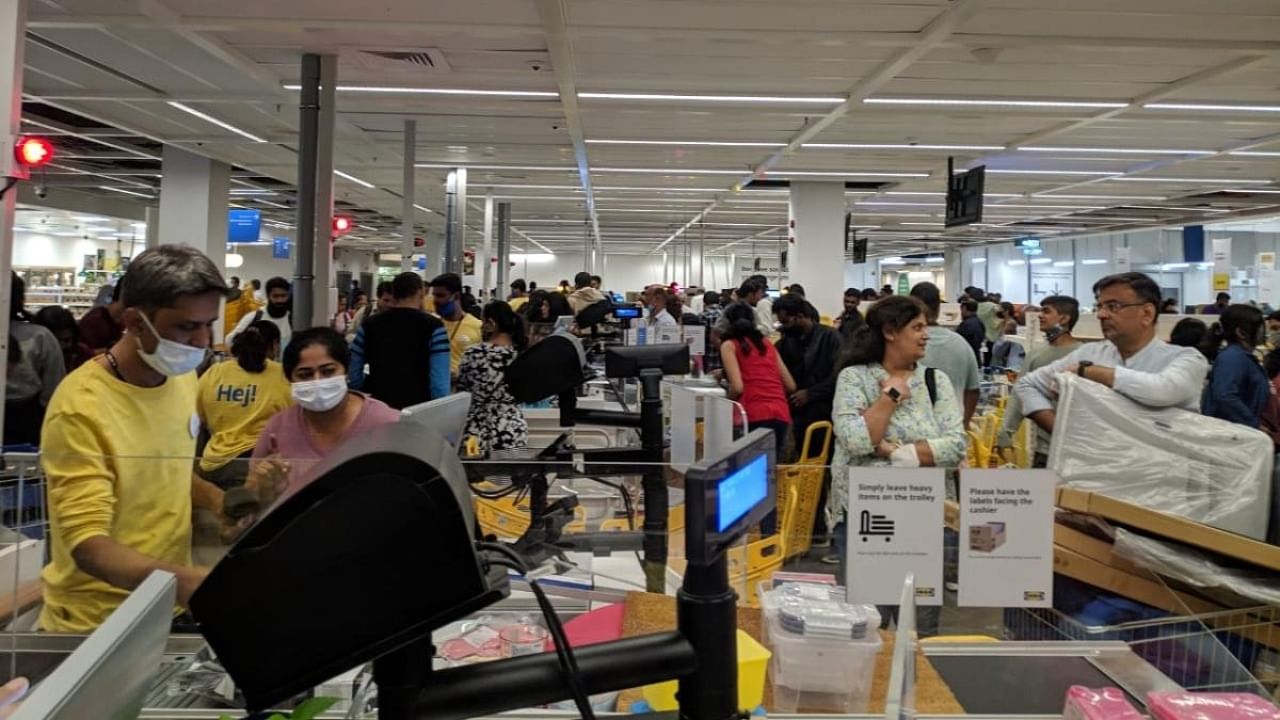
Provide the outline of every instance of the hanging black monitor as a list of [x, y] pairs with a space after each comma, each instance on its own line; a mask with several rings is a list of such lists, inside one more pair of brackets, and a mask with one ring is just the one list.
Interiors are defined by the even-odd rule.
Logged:
[[952, 168], [952, 160], [948, 159], [948, 184], [946, 202], [945, 227], [950, 228], [980, 222], [983, 216], [983, 197], [985, 181], [985, 166], [979, 166], [964, 172], [955, 173]]

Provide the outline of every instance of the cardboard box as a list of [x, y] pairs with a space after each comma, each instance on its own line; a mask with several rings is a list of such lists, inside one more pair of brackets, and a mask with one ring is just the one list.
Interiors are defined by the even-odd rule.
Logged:
[[1006, 537], [1006, 524], [1002, 522], [989, 522], [983, 524], [970, 526], [969, 546], [971, 551], [991, 552], [1005, 543]]

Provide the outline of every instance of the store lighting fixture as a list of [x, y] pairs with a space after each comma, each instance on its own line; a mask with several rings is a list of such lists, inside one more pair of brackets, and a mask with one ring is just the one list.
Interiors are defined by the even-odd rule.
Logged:
[[683, 140], [662, 140], [586, 139], [586, 144], [611, 145], [666, 146], [747, 147], [785, 147], [787, 143], [761, 142], [717, 141]]
[[369, 189], [373, 189], [377, 186], [373, 184], [361, 179], [339, 170], [334, 169], [333, 174], [335, 175]]
[[231, 124], [209, 115], [196, 109], [177, 101], [169, 101], [167, 104], [172, 107], [243, 137], [257, 143], [265, 143], [268, 141]]
[[244, 265], [244, 257], [237, 253], [227, 253], [225, 256], [225, 267], [228, 269], [235, 269]]
[[986, 263], [988, 258], [982, 257], [974, 258], [970, 261], [973, 265], [974, 264]]
[[1186, 269], [1190, 267], [1189, 263], [1168, 263], [1160, 266], [1162, 271], [1166, 271], [1182, 269]]
[[99, 189], [148, 199], [154, 199], [153, 195], [148, 194], [125, 189], [106, 186], [99, 186]]
[[1280, 157], [1280, 151], [1229, 151], [1226, 155], [1234, 156], [1257, 157]]
[[1280, 189], [1227, 189], [1221, 191], [1224, 192], [1242, 194], [1280, 194]]
[[[552, 91], [492, 90], [451, 88], [432, 88], [384, 86], [338, 85], [335, 92], [344, 93], [405, 94], [453, 95], [462, 96], [480, 96], [526, 98], [558, 98], [560, 93]], [[294, 91], [300, 91], [302, 86], [295, 84], [284, 84], [284, 89]]]
[[884, 172], [855, 172], [833, 171], [797, 171], [780, 170], [766, 172], [766, 176], [775, 177], [849, 177], [904, 178], [930, 178], [930, 173]]
[[900, 225], [907, 226], [934, 227], [943, 227], [945, 223], [929, 222], [901, 222]]
[[1034, 193], [1031, 198], [1042, 198], [1050, 200], [1113, 200], [1162, 201], [1168, 198], [1160, 196], [1124, 195], [1099, 195], [1077, 194], [1060, 194], [1045, 192], [1043, 193]]
[[1028, 262], [1032, 265], [1039, 265], [1048, 264], [1052, 262], [1052, 258], [1033, 258]]
[[888, 257], [880, 260], [881, 265], [906, 265], [905, 261], [900, 257]]
[[136, 230], [140, 230], [145, 231], [148, 225], [144, 222], [135, 222], [130, 225]]
[[1121, 173], [1108, 171], [1057, 170], [1021, 169], [992, 169], [988, 168], [985, 173], [990, 174], [1033, 175], [1089, 176], [1100, 177], [1119, 175]]
[[1094, 258], [1086, 258], [1081, 261], [1081, 265], [1101, 265], [1106, 264], [1110, 261], [1106, 259]]
[[254, 200], [259, 204], [264, 205], [270, 207], [281, 209], [293, 209], [288, 206], [278, 203], [271, 201], [259, 199]]
[[1025, 264], [1025, 260], [1010, 260], [1006, 262], [1010, 266], [1021, 266]]
[[483, 164], [460, 164], [438, 163], [417, 163], [414, 168], [425, 169], [436, 169], [453, 170], [459, 168], [464, 168], [470, 170], [488, 170], [501, 171], [505, 170], [537, 172], [577, 172], [577, 168], [570, 166], [530, 166]]
[[944, 204], [941, 202], [921, 202], [899, 201], [863, 201], [854, 203], [854, 207], [878, 206], [895, 207], [932, 207], [939, 208]]
[[932, 264], [942, 263], [946, 261], [944, 257], [927, 257], [924, 261], [925, 263]]
[[252, 196], [263, 195], [261, 196], [275, 195], [277, 192], [267, 189], [249, 187], [251, 188], [231, 188], [228, 193], [233, 196]]
[[1173, 177], [1113, 177], [1109, 180], [1124, 182], [1153, 182], [1176, 183], [1217, 184], [1236, 184], [1240, 185], [1257, 184], [1270, 184], [1272, 180], [1250, 179], [1199, 178]]
[[422, 205], [414, 203], [413, 207], [417, 210], [428, 213], [435, 213], [435, 211]]
[[1076, 210], [1101, 210], [1106, 208], [1102, 206], [1061, 205], [1036, 205], [999, 203], [990, 207], [1002, 209], [1036, 209], [1034, 210], [1047, 209]]
[[1143, 105], [1143, 109], [1167, 110], [1212, 111], [1241, 112], [1280, 112], [1280, 105], [1217, 104], [1205, 103], [1149, 103]]
[[956, 151], [1001, 151], [1007, 149], [1002, 145], [964, 145], [900, 143], [890, 144], [864, 143], [806, 143], [800, 146], [804, 149], [854, 149], [877, 150], [933, 150]]
[[845, 102], [846, 98], [829, 96], [783, 96], [684, 94], [650, 93], [597, 92], [578, 92], [578, 99], [651, 101], [696, 102], [752, 103], [767, 104], [808, 104], [835, 105]]
[[886, 98], [875, 97], [863, 99], [864, 104], [906, 105], [938, 105], [992, 107], [1066, 108], [1097, 109], [1115, 109], [1128, 107], [1130, 103], [1122, 102], [1061, 100], [1056, 99], [1048, 100], [989, 98], [921, 98], [902, 97]]
[[1018, 151], [1100, 154], [1170, 155], [1212, 155], [1217, 151], [1194, 149], [1166, 149], [1144, 148], [1115, 148], [1093, 147], [1043, 146], [1017, 147]]
[[1055, 261], [1052, 263], [1053, 267], [1071, 267], [1075, 265], [1074, 261], [1066, 260], [1064, 261]]

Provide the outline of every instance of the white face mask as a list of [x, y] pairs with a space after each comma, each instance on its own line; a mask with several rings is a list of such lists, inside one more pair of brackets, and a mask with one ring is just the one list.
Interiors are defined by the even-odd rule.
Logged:
[[347, 378], [341, 374], [333, 377], [293, 383], [291, 387], [292, 397], [297, 404], [306, 410], [314, 412], [327, 412], [338, 406], [347, 394]]
[[156, 351], [149, 353], [142, 347], [141, 337], [136, 338], [141, 359], [154, 370], [168, 377], [175, 377], [194, 371], [204, 360], [208, 349], [195, 347], [163, 338], [156, 330], [145, 314], [139, 313], [149, 330], [158, 340]]

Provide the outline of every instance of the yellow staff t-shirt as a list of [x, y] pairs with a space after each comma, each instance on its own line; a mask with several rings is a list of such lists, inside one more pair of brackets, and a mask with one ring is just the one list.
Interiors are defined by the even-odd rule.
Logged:
[[197, 399], [199, 416], [211, 435], [201, 458], [201, 471], [209, 472], [224, 466], [238, 456], [252, 450], [268, 420], [276, 413], [292, 404], [291, 388], [280, 363], [268, 359], [263, 372], [252, 373], [243, 369], [236, 360], [232, 359], [212, 366], [200, 379]]
[[462, 357], [466, 349], [482, 341], [482, 323], [479, 319], [468, 313], [464, 313], [462, 319], [455, 322], [442, 318], [450, 344], [450, 375], [456, 378]]
[[164, 563], [191, 565], [192, 462], [199, 425], [196, 409], [196, 373], [169, 378], [159, 387], [145, 388], [125, 383], [97, 361], [89, 361], [66, 377], [52, 396], [42, 430], [41, 462], [46, 479], [51, 531], [51, 561], [42, 572], [44, 604], [38, 624], [43, 631], [85, 633], [96, 629], [127, 597], [128, 591], [114, 587], [79, 570], [72, 557], [72, 550], [89, 538], [104, 536]]

